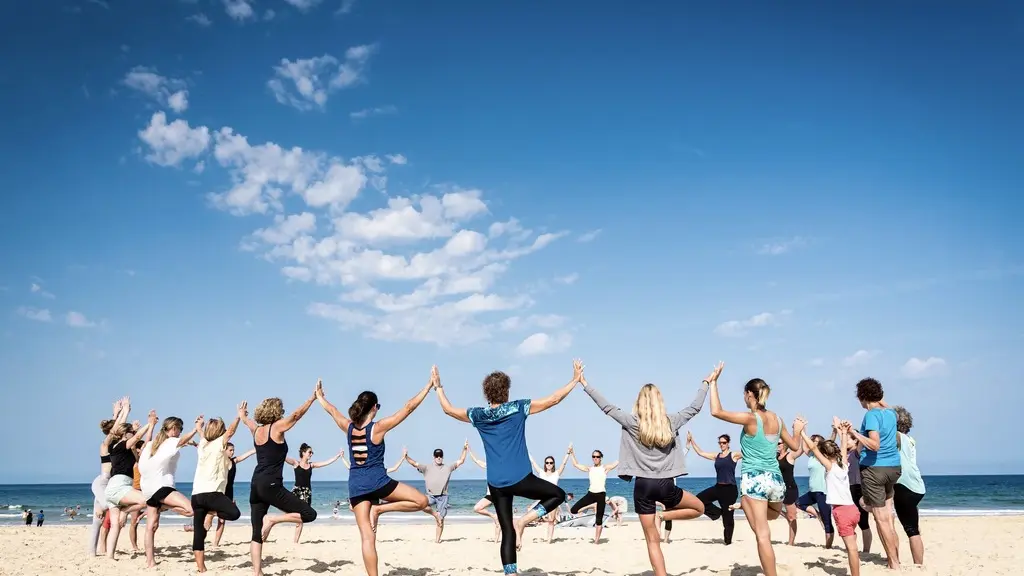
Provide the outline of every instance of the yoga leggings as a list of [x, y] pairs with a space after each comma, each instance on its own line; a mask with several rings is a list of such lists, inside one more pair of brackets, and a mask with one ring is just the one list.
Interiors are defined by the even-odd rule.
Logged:
[[834, 534], [834, 529], [832, 519], [831, 507], [826, 500], [826, 494], [823, 492], [808, 492], [801, 496], [798, 500], [796, 504], [799, 509], [806, 512], [807, 508], [811, 506], [815, 506], [817, 510], [817, 514], [823, 524], [825, 534]]
[[570, 510], [573, 515], [577, 514], [582, 508], [596, 503], [596, 507], [595, 526], [602, 526], [605, 514], [606, 500], [606, 492], [594, 493], [588, 491], [586, 495], [575, 503]]
[[513, 500], [516, 496], [540, 502], [537, 512], [540, 518], [557, 509], [566, 500], [566, 493], [556, 485], [540, 478], [531, 473], [514, 485], [506, 487], [497, 487], [489, 485], [490, 495], [494, 505], [502, 536], [500, 556], [505, 574], [515, 574], [519, 571], [517, 567], [516, 534], [513, 517]]
[[215, 512], [220, 519], [227, 521], [237, 521], [241, 514], [237, 506], [225, 494], [218, 492], [208, 492], [210, 493], [194, 494], [190, 497], [193, 510], [193, 551], [201, 551], [205, 550], [205, 539], [207, 532], [205, 525], [206, 515], [211, 512]]
[[862, 508], [860, 503], [862, 496], [862, 488], [861, 484], [853, 484], [850, 486], [852, 499], [853, 499], [860, 512], [860, 517], [858, 525], [861, 530], [870, 530], [869, 514], [866, 510]]
[[251, 483], [250, 498], [252, 533], [251, 542], [262, 543], [262, 534], [263, 520], [272, 506], [286, 513], [299, 513], [303, 524], [312, 522], [317, 518], [317, 513], [312, 507], [301, 500], [291, 492], [285, 489], [280, 481], [269, 482], [262, 480], [256, 480]]
[[896, 514], [908, 537], [920, 536], [919, 519], [919, 512], [918, 507], [924, 495], [913, 492], [901, 484], [896, 484], [894, 488], [894, 506]]
[[[717, 484], [704, 490], [697, 495], [704, 505], [705, 509], [705, 515], [714, 520], [721, 518], [724, 529], [723, 538], [726, 545], [731, 544], [735, 526], [734, 519], [734, 511], [729, 509], [731, 505], [735, 504], [738, 498], [738, 487], [734, 484]], [[718, 506], [714, 505], [717, 500]]]

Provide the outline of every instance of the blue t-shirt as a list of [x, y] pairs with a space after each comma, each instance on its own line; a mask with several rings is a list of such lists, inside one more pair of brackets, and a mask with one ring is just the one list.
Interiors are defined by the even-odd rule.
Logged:
[[880, 443], [878, 452], [864, 448], [861, 452], [861, 466], [899, 467], [901, 462], [897, 443], [896, 416], [895, 411], [888, 409], [874, 408], [866, 412], [862, 422], [861, 433], [865, 437], [869, 436], [869, 431], [878, 431]]
[[478, 431], [484, 446], [487, 463], [487, 480], [489, 485], [500, 488], [514, 485], [530, 474], [532, 470], [527, 449], [525, 434], [525, 424], [530, 411], [531, 402], [528, 398], [505, 403], [495, 407], [471, 407], [467, 412], [470, 422]]

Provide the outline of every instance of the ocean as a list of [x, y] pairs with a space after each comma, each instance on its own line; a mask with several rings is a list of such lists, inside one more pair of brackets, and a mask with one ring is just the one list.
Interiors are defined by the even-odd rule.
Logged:
[[[921, 505], [922, 515], [939, 516], [1024, 515], [1024, 475], [960, 476], [925, 476], [927, 493]], [[0, 485], [0, 525], [22, 524], [21, 510], [28, 508], [37, 514], [40, 509], [45, 511], [45, 525], [64, 525], [89, 522], [93, 501], [90, 484], [73, 484]], [[453, 480], [449, 487], [451, 509], [447, 518], [452, 522], [489, 521], [473, 512], [473, 506], [485, 494], [486, 484], [483, 480]], [[352, 516], [346, 505], [341, 507], [337, 518], [333, 517], [334, 502], [347, 500], [347, 482], [314, 482], [312, 483], [313, 503], [319, 514], [318, 521], [352, 522]], [[248, 522], [249, 483], [242, 478], [235, 483], [235, 498], [243, 515], [240, 522]], [[632, 510], [632, 484], [610, 477], [607, 483], [608, 496], [625, 496]], [[685, 477], [677, 479], [677, 484], [688, 491], [697, 493], [713, 484], [714, 478]], [[586, 493], [588, 482], [585, 478], [562, 479], [560, 486], [578, 498]], [[424, 514], [391, 514], [382, 518], [384, 522], [420, 522], [433, 521]], [[73, 521], [62, 515], [63, 508], [81, 505], [81, 515]], [[162, 522], [183, 522], [187, 520], [172, 513], [163, 514]], [[515, 503], [520, 513], [530, 505], [530, 501], [522, 500]], [[177, 489], [187, 494], [191, 488], [191, 483], [178, 483]], [[806, 490], [807, 478], [797, 477], [802, 491]], [[423, 481], [408, 482], [422, 491]]]

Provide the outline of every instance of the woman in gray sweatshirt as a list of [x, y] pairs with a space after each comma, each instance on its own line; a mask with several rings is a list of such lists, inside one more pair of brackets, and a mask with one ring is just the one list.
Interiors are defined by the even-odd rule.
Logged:
[[685, 460], [686, 442], [678, 437], [680, 429], [702, 409], [709, 387], [709, 382], [717, 380], [720, 370], [715, 370], [704, 381], [691, 405], [676, 413], [667, 414], [660, 390], [653, 384], [642, 385], [631, 414], [610, 403], [582, 376], [580, 382], [588, 394], [602, 411], [622, 426], [619, 454], [619, 477], [630, 482], [635, 476], [634, 493], [634, 508], [639, 517], [647, 545], [649, 556], [655, 576], [666, 576], [664, 557], [660, 546], [659, 521], [655, 504], [660, 503], [665, 507], [661, 520], [685, 520], [699, 518], [704, 512], [704, 505], [695, 495], [686, 492], [675, 485], [674, 478], [686, 475]]

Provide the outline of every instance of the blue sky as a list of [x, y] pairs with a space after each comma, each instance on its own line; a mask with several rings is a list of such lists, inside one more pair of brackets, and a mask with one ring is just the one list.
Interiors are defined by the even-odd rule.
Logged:
[[[833, 414], [860, 419], [852, 385], [869, 374], [884, 382], [888, 398], [913, 410], [923, 473], [1023, 472], [1024, 459], [991, 443], [1014, 433], [1021, 392], [1024, 249], [1020, 230], [1022, 82], [1014, 73], [1023, 42], [1024, 13], [1018, 4], [993, 2], [981, 7], [746, 3], [728, 8], [679, 3], [628, 11], [623, 4], [563, 2], [537, 9], [477, 2], [412, 3], [326, 0], [204, 0], [156, 3], [47, 0], [6, 8], [3, 77], [4, 208], [0, 213], [0, 395], [6, 411], [0, 482], [88, 482], [96, 472], [97, 423], [116, 396], [131, 394], [139, 419], [152, 406], [163, 416], [231, 415], [237, 403], [279, 394], [290, 409], [305, 399], [320, 376], [332, 401], [345, 406], [361, 389], [376, 389], [386, 411], [396, 408], [423, 385], [436, 362], [454, 403], [480, 404], [480, 379], [494, 368], [511, 372], [516, 396], [544, 395], [571, 377], [571, 357], [583, 357], [590, 381], [618, 404], [630, 406], [641, 383], [657, 382], [672, 407], [686, 405], [713, 362], [724, 359], [723, 403], [739, 410], [743, 381], [762, 376], [775, 388], [769, 405], [789, 420], [800, 413], [821, 431]], [[581, 392], [528, 426], [533, 454], [561, 453], [569, 442], [615, 455], [619, 431]], [[389, 438], [393, 458], [404, 443], [416, 457], [439, 445], [454, 454], [466, 436], [483, 453], [474, 430], [444, 417], [433, 397]], [[318, 407], [288, 437], [327, 456], [344, 438]], [[690, 426], [705, 448], [721, 433], [738, 431], [704, 412]], [[692, 475], [710, 475], [710, 463], [690, 457]], [[191, 480], [193, 459], [184, 458], [179, 479]], [[319, 479], [344, 479], [339, 466], [321, 472]]]

